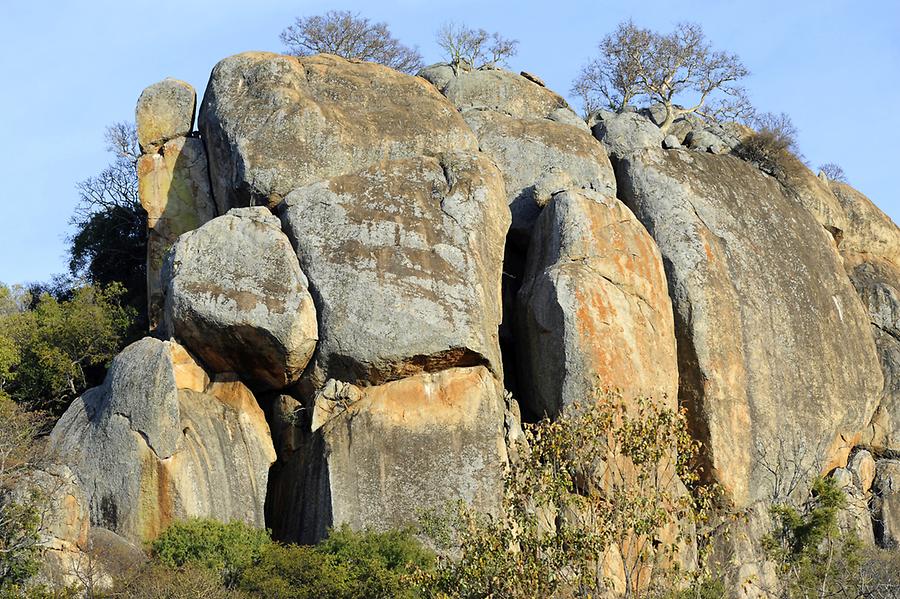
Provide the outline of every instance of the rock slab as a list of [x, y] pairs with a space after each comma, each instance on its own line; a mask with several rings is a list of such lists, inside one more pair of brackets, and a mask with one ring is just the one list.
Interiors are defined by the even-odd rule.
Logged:
[[648, 397], [675, 405], [678, 388], [678, 376], [673, 318], [661, 256], [656, 244], [630, 210], [617, 199], [589, 191], [571, 191], [555, 195], [536, 223], [523, 283], [518, 295], [517, 326], [524, 407], [536, 415], [557, 415], [564, 407], [591, 397], [598, 387], [620, 392], [625, 398]]
[[882, 377], [864, 308], [845, 275], [832, 239], [807, 210], [785, 195], [777, 182], [738, 158], [677, 150], [647, 150], [622, 158], [617, 166], [621, 196], [656, 240], [666, 265], [678, 344], [681, 404], [688, 406], [694, 434], [707, 446], [708, 472], [725, 485], [738, 505], [748, 505], [766, 486], [764, 472], [754, 467], [753, 442], [777, 446], [778, 439], [806, 439], [813, 445], [824, 444], [825, 470], [846, 464], [847, 455], [861, 438], [881, 393]]
[[172, 520], [189, 517], [209, 517], [224, 521], [239, 520], [264, 528], [264, 505], [269, 467], [276, 458], [265, 416], [248, 389], [233, 381], [207, 383], [200, 368], [180, 345], [147, 337], [125, 348], [113, 361], [103, 385], [90, 390], [72, 404], [50, 434], [51, 449], [66, 460], [86, 498], [92, 526], [105, 528], [137, 544], [153, 540]]
[[171, 251], [163, 272], [165, 287], [165, 313], [163, 334], [177, 338], [194, 353], [214, 372], [236, 372], [257, 389], [280, 389], [298, 380], [313, 352], [318, 335], [315, 307], [308, 291], [308, 282], [287, 237], [281, 230], [279, 220], [263, 206], [233, 210], [182, 236]]
[[308, 279], [319, 317], [320, 338], [311, 375], [317, 388], [330, 378], [358, 384], [378, 384], [424, 371], [435, 371], [456, 366], [486, 365], [496, 374], [502, 373], [497, 331], [501, 320], [500, 285], [505, 237], [510, 220], [502, 176], [492, 162], [480, 154], [450, 153], [437, 156], [380, 162], [360, 172], [337, 177], [293, 191], [278, 211]]

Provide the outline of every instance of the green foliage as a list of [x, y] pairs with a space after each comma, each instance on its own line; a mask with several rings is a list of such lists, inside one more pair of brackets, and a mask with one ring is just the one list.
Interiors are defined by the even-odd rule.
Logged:
[[419, 596], [411, 583], [413, 575], [420, 571], [429, 571], [434, 565], [434, 555], [426, 549], [407, 531], [399, 531], [354, 533], [347, 525], [331, 532], [323, 542], [313, 547], [274, 544], [265, 550], [260, 561], [245, 572], [241, 584], [241, 589], [258, 596], [298, 599], [347, 599], [361, 597], [376, 599], [411, 598]]
[[24, 586], [38, 571], [40, 564], [40, 550], [38, 546], [41, 520], [41, 514], [38, 508], [40, 497], [35, 494], [26, 494], [25, 498], [17, 500], [7, 492], [0, 500], [0, 595], [18, 593]]
[[778, 565], [783, 586], [782, 594], [786, 599], [816, 597], [882, 597], [895, 596], [900, 590], [900, 578], [896, 574], [896, 558], [893, 564], [879, 550], [865, 550], [855, 535], [841, 532], [838, 525], [838, 512], [846, 506], [846, 495], [833, 478], [815, 478], [808, 500], [801, 506], [782, 504], [772, 506], [771, 511], [776, 521], [776, 529], [763, 541], [768, 557]]
[[231, 587], [236, 585], [244, 570], [260, 557], [264, 548], [271, 544], [271, 540], [267, 532], [253, 528], [241, 522], [222, 523], [208, 519], [191, 519], [186, 521], [174, 523], [161, 534], [152, 545], [152, 554], [161, 565], [172, 567], [181, 567], [187, 565], [195, 565], [217, 572], [225, 584]]
[[0, 374], [2, 390], [18, 402], [31, 408], [59, 414], [68, 406], [69, 402], [87, 387], [101, 381], [105, 367], [121, 347], [124, 336], [133, 321], [133, 311], [119, 303], [123, 290], [120, 285], [114, 284], [104, 288], [85, 286], [74, 290], [70, 300], [61, 301], [47, 293], [37, 299], [33, 309], [0, 316]]
[[47, 504], [45, 496], [29, 483], [28, 476], [39, 456], [41, 449], [36, 437], [42, 423], [42, 416], [26, 411], [10, 399], [0, 394], [0, 596], [19, 596], [28, 580], [36, 573], [40, 564], [39, 543], [43, 512]]
[[348, 599], [361, 597], [372, 598], [409, 598], [418, 596], [410, 582], [414, 574], [432, 568], [435, 560], [433, 553], [426, 549], [407, 531], [372, 532], [356, 533], [346, 526], [331, 532], [328, 538], [316, 546], [283, 545], [271, 541], [267, 533], [237, 522], [224, 524], [211, 520], [195, 519], [173, 524], [151, 545], [156, 571], [165, 567], [177, 572], [187, 567], [214, 573], [221, 589], [232, 589], [253, 597]]
[[[672, 588], [683, 580], [678, 567], [679, 550], [692, 541], [684, 531], [704, 520], [712, 499], [712, 490], [698, 485], [698, 471], [693, 465], [698, 445], [690, 439], [684, 413], [671, 410], [643, 398], [627, 402], [600, 392], [595, 402], [570, 408], [554, 421], [547, 419], [525, 428], [525, 440], [505, 479], [505, 493], [499, 515], [481, 514], [460, 503], [447, 513], [426, 515], [425, 531], [453, 557], [440, 558], [436, 572], [423, 574], [419, 581], [428, 593], [451, 597], [551, 597], [572, 594], [585, 597], [611, 585], [606, 575], [618, 576], [626, 596], [642, 596], [648, 588], [647, 572], [656, 567], [655, 586]], [[605, 573], [604, 563], [615, 563], [618, 556], [625, 567]], [[686, 492], [684, 485], [694, 486], [695, 493]]]
[[140, 154], [134, 122], [119, 122], [106, 128], [105, 138], [112, 160], [101, 172], [78, 183], [77, 188], [79, 199], [71, 221], [75, 232], [69, 239], [69, 272], [74, 277], [101, 288], [117, 283], [123, 287], [122, 302], [134, 309], [136, 317], [129, 341], [134, 340], [147, 329], [146, 250], [146, 213], [139, 202], [137, 164]]

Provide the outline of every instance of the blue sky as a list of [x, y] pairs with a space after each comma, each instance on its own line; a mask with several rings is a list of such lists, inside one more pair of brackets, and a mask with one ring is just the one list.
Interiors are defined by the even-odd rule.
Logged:
[[212, 67], [221, 58], [245, 50], [281, 50], [277, 34], [298, 15], [318, 14], [332, 8], [356, 10], [375, 20], [386, 21], [400, 40], [419, 47], [428, 63], [441, 59], [432, 37], [442, 23], [454, 20], [520, 40], [519, 53], [510, 68], [538, 73], [556, 91], [566, 94], [581, 65], [594, 54], [598, 40], [629, 16], [639, 25], [665, 31], [681, 20], [699, 21], [716, 47], [737, 53], [753, 73], [746, 83], [755, 104], [762, 110], [789, 113], [798, 127], [801, 150], [813, 165], [834, 161], [843, 167], [850, 181], [896, 220], [900, 222], [900, 194], [897, 181], [900, 168], [900, 0], [749, 0], [536, 1], [496, 2], [460, 0], [450, 3], [414, 0], [391, 2], [286, 2], [270, 0], [154, 0], [150, 2], [83, 0], [0, 0], [0, 117], [5, 140], [0, 145], [0, 281], [8, 283], [42, 280], [65, 269], [68, 220], [76, 202], [75, 183], [101, 170], [109, 158], [104, 149], [103, 132], [106, 124], [133, 118], [134, 102], [144, 87], [169, 75], [184, 79], [202, 93]]

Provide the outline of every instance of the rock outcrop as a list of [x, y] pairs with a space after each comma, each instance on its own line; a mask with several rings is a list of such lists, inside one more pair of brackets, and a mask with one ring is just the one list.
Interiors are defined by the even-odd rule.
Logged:
[[291, 192], [279, 211], [309, 282], [319, 316], [320, 338], [311, 375], [317, 388], [330, 377], [348, 382], [378, 384], [422, 372], [431, 372], [451, 367], [485, 364], [498, 376], [503, 376], [497, 334], [501, 318], [500, 289], [504, 240], [509, 222], [502, 177], [494, 165], [482, 155], [469, 153], [449, 153], [431, 157], [383, 161], [356, 173], [339, 176]]
[[425, 509], [440, 509], [449, 501], [461, 499], [485, 512], [495, 512], [499, 505], [499, 493], [507, 459], [507, 439], [510, 418], [502, 387], [492, 373], [482, 366], [463, 368], [451, 368], [435, 373], [423, 373], [381, 385], [361, 388], [345, 384], [331, 384], [315, 398], [315, 411], [304, 433], [303, 448], [290, 456], [282, 466], [294, 474], [274, 479], [289, 483], [271, 488], [273, 524], [278, 536], [287, 540], [310, 542], [322, 539], [328, 527], [348, 522], [354, 529], [372, 528], [382, 530], [404, 526], [417, 519]]
[[196, 107], [196, 92], [188, 83], [172, 78], [168, 78], [145, 88], [137, 101], [135, 117], [139, 146], [143, 152], [150, 153], [156, 150], [169, 140], [187, 136], [192, 132]]
[[534, 223], [542, 208], [554, 193], [568, 189], [588, 188], [610, 196], [615, 196], [615, 178], [603, 147], [592, 138], [585, 124], [568, 106], [563, 98], [529, 78], [496, 68], [464, 70], [439, 63], [425, 69], [418, 75], [432, 82], [458, 109], [477, 137], [480, 150], [496, 162], [504, 177], [512, 218], [510, 242], [525, 250]]
[[147, 88], [140, 97], [136, 111], [137, 133], [143, 153], [137, 163], [140, 203], [147, 213], [148, 240], [147, 273], [149, 317], [151, 329], [155, 328], [159, 321], [162, 304], [162, 286], [160, 275], [165, 255], [181, 234], [193, 230], [214, 217], [216, 211], [210, 187], [207, 158], [204, 144], [201, 140], [190, 136], [194, 121], [196, 94], [192, 87], [178, 80], [167, 79]]
[[233, 207], [256, 205], [275, 206], [295, 188], [364, 168], [380, 160], [412, 158], [446, 151], [477, 151], [477, 141], [454, 108], [428, 83], [377, 64], [320, 55], [299, 58], [259, 52], [238, 54], [220, 61], [213, 70], [200, 110], [199, 127], [209, 150], [213, 190], [220, 214]]
[[[294, 57], [250, 51], [217, 63], [202, 101], [198, 132], [193, 131], [196, 94], [187, 83], [169, 79], [146, 88], [136, 108], [140, 200], [148, 215], [148, 284], [152, 337], [132, 343], [113, 360], [104, 383], [73, 402], [49, 437], [60, 463], [36, 474], [35, 484], [53, 488], [53, 519], [43, 540], [53, 570], [71, 570], [96, 547], [141, 560], [133, 548], [154, 538], [174, 519], [198, 516], [270, 528], [278, 540], [315, 542], [333, 525], [384, 530], [415, 523], [424, 511], [460, 499], [489, 514], [501, 506], [504, 472], [523, 453], [519, 398], [527, 418], [552, 417], [601, 390], [687, 408], [692, 435], [703, 444], [703, 474], [723, 485], [743, 517], [717, 526], [711, 555], [734, 566], [723, 575], [733, 597], [771, 597], [780, 583], [760, 541], [776, 526], [767, 507], [772, 480], [762, 460], [792, 458], [794, 471], [829, 473], [849, 498], [838, 523], [867, 542], [894, 547], [900, 538], [900, 274], [900, 235], [895, 224], [855, 189], [816, 176], [790, 157], [776, 174], [737, 158], [750, 129], [682, 114], [663, 135], [660, 107], [617, 113], [598, 111], [586, 123], [534, 74], [436, 64], [413, 77], [376, 64], [325, 55]], [[690, 570], [700, 558], [688, 541], [696, 529], [684, 522], [660, 532], [658, 543], [679, 542], [678, 563]], [[627, 540], [611, 548], [600, 568], [621, 591], [634, 548]], [[760, 455], [784, 447], [809, 449], [802, 455]], [[677, 476], [665, 476], [676, 493], [689, 492]], [[646, 584], [646, 570], [630, 580]]]
[[875, 533], [876, 539], [881, 547], [897, 549], [900, 545], [900, 459], [881, 460], [878, 464], [873, 484], [874, 496], [872, 510], [875, 526]]
[[667, 400], [674, 408], [678, 390], [678, 376], [673, 319], [661, 256], [653, 239], [625, 205], [618, 200], [588, 191], [571, 191], [555, 195], [537, 221], [518, 299], [517, 328], [523, 407], [538, 415], [557, 415], [563, 407], [591, 397], [598, 386], [618, 391], [626, 398], [641, 396]]
[[803, 439], [825, 446], [825, 465], [842, 466], [871, 419], [883, 382], [865, 312], [845, 274], [832, 240], [808, 211], [786, 196], [776, 181], [736, 158], [677, 150], [647, 150], [620, 157], [617, 170], [621, 195], [656, 240], [665, 261], [675, 316], [680, 378], [679, 400], [689, 408], [695, 435], [705, 443], [712, 475], [725, 485], [738, 505], [748, 505], [766, 486], [764, 473], [754, 467], [754, 443], [773, 444], [780, 438]]
[[106, 528], [137, 544], [153, 539], [173, 519], [191, 517], [212, 517], [225, 521], [235, 519], [264, 527], [264, 507], [268, 470], [275, 457], [267, 422], [253, 395], [240, 382], [212, 382], [184, 349], [174, 343], [146, 338], [127, 347], [113, 361], [103, 386], [89, 390], [72, 404], [54, 428], [50, 438], [54, 454], [66, 460], [85, 495], [92, 526]]
[[161, 331], [163, 335], [175, 337], [202, 360], [212, 372], [235, 372], [257, 389], [279, 389], [297, 381], [312, 355], [318, 335], [315, 309], [308, 288], [308, 280], [301, 269], [287, 236], [281, 230], [280, 221], [264, 207], [235, 209], [180, 237], [170, 254], [162, 276], [165, 287], [165, 314]]

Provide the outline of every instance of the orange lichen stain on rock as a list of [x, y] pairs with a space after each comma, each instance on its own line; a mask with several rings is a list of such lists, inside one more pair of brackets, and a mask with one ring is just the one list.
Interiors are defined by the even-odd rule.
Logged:
[[173, 366], [173, 372], [177, 389], [189, 389], [198, 392], [204, 392], [209, 384], [209, 377], [203, 369], [185, 348], [179, 344], [174, 342], [167, 342]]
[[365, 412], [370, 416], [384, 422], [410, 429], [416, 429], [437, 426], [449, 426], [474, 422], [477, 418], [486, 393], [499, 393], [488, 370], [482, 366], [463, 368], [453, 368], [433, 374], [425, 373], [377, 386], [364, 389], [365, 397], [350, 408], [355, 413]]
[[620, 351], [624, 346], [612, 323], [616, 322], [619, 315], [600, 284], [591, 290], [576, 289], [574, 293], [578, 307], [575, 312], [577, 331], [581, 341], [580, 345], [588, 356], [593, 373], [606, 388], [628, 390], [634, 386], [634, 369], [629, 357]]
[[851, 450], [861, 442], [863, 435], [861, 431], [848, 434], [837, 433], [829, 446], [824, 459], [821, 471], [823, 475], [828, 473], [837, 468], [843, 468], [847, 466], [848, 461]]

